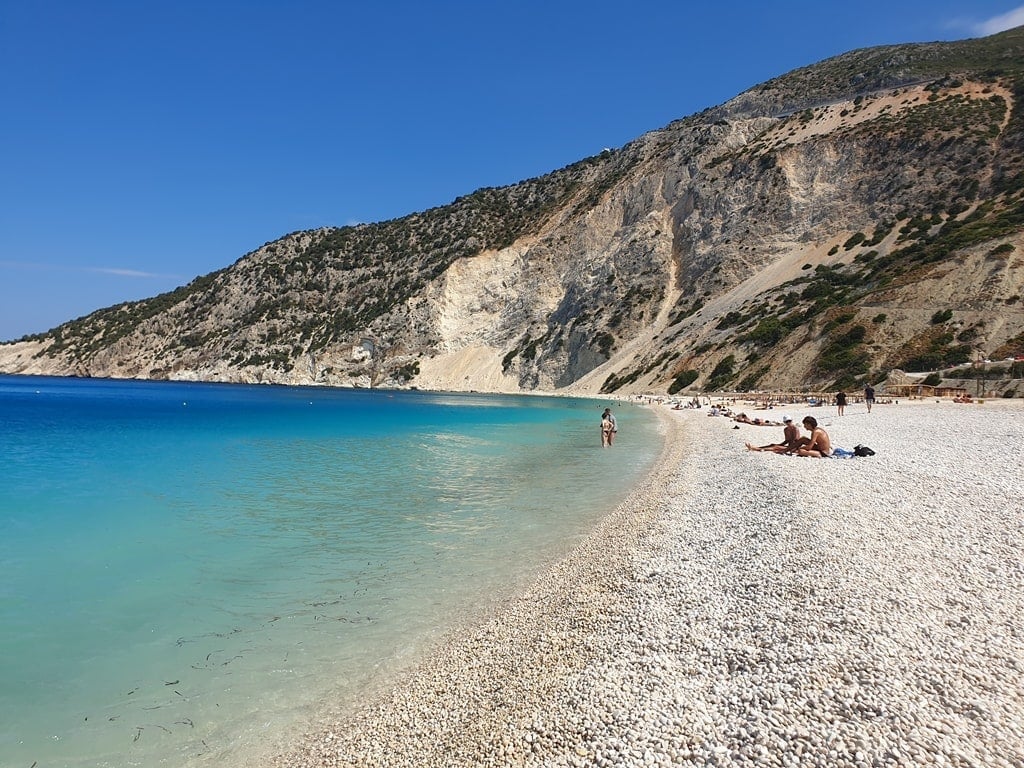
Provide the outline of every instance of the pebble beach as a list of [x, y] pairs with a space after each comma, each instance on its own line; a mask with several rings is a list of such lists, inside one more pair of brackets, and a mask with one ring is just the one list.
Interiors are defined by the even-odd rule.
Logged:
[[855, 403], [840, 418], [833, 407], [784, 407], [757, 415], [815, 415], [839, 447], [869, 444], [876, 456], [848, 459], [812, 459], [746, 451], [744, 444], [781, 440], [782, 427], [738, 425], [728, 418], [655, 406], [666, 430], [666, 447], [653, 472], [582, 544], [507, 604], [446, 637], [424, 660], [356, 709], [322, 722], [263, 762], [276, 768], [350, 766], [1024, 766], [1024, 401], [1008, 399], [968, 405], [930, 400], [876, 405], [871, 413]]

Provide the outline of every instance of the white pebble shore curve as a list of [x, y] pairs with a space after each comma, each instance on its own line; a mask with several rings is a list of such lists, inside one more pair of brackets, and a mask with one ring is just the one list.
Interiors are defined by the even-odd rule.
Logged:
[[745, 451], [743, 442], [767, 443], [781, 437], [781, 428], [741, 425], [697, 411], [658, 410], [669, 432], [665, 453], [648, 479], [573, 552], [503, 610], [450, 637], [420, 665], [359, 712], [315, 730], [268, 761], [268, 765], [296, 768], [327, 766], [948, 766], [1024, 766], [1024, 403], [1018, 400], [965, 404], [931, 401], [849, 408], [842, 418], [831, 408], [810, 409], [842, 448], [867, 443], [877, 456], [844, 460], [808, 459]]

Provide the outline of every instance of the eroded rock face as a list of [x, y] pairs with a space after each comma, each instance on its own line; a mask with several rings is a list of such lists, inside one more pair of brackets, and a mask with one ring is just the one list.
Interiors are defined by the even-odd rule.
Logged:
[[[31, 340], [0, 346], [0, 370], [19, 373], [479, 390], [664, 391], [683, 373], [697, 371], [696, 388], [798, 388], [875, 375], [906, 362], [912, 346], [919, 361], [946, 361], [1024, 345], [1024, 219], [1021, 198], [1024, 181], [1024, 74], [1021, 30], [978, 41], [854, 52], [771, 81], [718, 108], [671, 124], [618, 149], [510, 187], [479, 190], [446, 206], [381, 224], [293, 233], [169, 294], [100, 311]], [[950, 60], [964, 61], [971, 51], [981, 73], [947, 76]], [[954, 310], [940, 333], [932, 328], [937, 309]]]

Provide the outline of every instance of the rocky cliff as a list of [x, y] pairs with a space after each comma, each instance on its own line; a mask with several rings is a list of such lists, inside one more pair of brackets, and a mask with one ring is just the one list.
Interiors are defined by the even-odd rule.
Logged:
[[444, 206], [388, 222], [293, 233], [249, 253], [230, 266], [151, 300], [121, 304], [0, 348], [0, 370], [19, 373], [499, 391], [558, 390], [583, 393], [855, 386], [892, 368], [926, 370], [1024, 351], [1024, 27], [984, 39], [858, 50], [761, 84], [725, 104], [644, 135], [626, 146], [509, 187], [479, 190]]

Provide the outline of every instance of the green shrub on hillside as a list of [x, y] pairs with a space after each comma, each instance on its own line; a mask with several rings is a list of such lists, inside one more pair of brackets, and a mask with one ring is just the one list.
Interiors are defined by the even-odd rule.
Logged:
[[939, 342], [929, 349], [923, 352], [909, 356], [901, 360], [895, 367], [911, 372], [942, 369], [970, 362], [972, 349], [969, 345], [951, 345]]
[[735, 359], [734, 355], [729, 355], [718, 363], [712, 371], [709, 377], [705, 388], [711, 391], [720, 389], [731, 380], [734, 376]]
[[822, 348], [816, 364], [819, 371], [824, 374], [834, 376], [847, 375], [856, 376], [868, 373], [870, 357], [862, 345], [868, 331], [864, 326], [856, 324], [830, 337], [828, 341]]
[[695, 370], [689, 369], [681, 372], [674, 377], [667, 390], [668, 394], [673, 395], [684, 389], [694, 382], [699, 376], [699, 372]]
[[791, 330], [785, 323], [777, 317], [772, 316], [762, 319], [754, 329], [739, 338], [739, 342], [750, 342], [761, 347], [772, 346], [782, 341]]
[[402, 366], [395, 372], [395, 377], [403, 381], [409, 381], [415, 378], [419, 374], [420, 370], [419, 361], [413, 361]]
[[849, 238], [843, 245], [844, 250], [850, 250], [864, 241], [866, 237], [863, 232], [857, 232]]
[[744, 377], [737, 385], [736, 390], [744, 392], [748, 392], [755, 389], [760, 381], [770, 370], [768, 367], [761, 367]]

